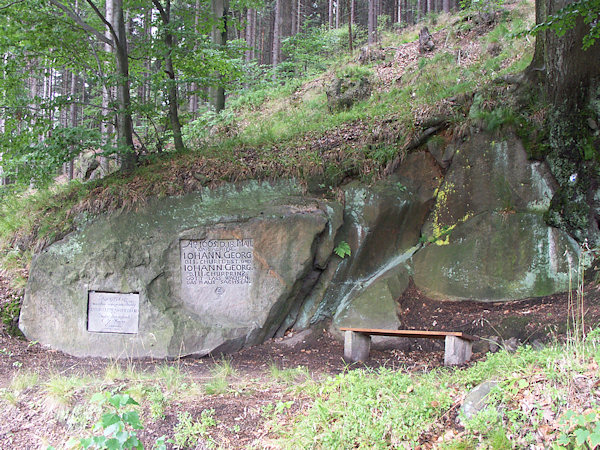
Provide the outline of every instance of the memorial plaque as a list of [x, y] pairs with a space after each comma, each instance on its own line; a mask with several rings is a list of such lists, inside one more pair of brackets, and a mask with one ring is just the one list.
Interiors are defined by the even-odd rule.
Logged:
[[135, 293], [116, 293], [89, 291], [88, 298], [88, 332], [120, 333], [133, 334], [138, 333], [139, 311], [139, 294]]
[[246, 295], [250, 286], [254, 269], [253, 260], [253, 239], [206, 239], [202, 240], [180, 240], [182, 297], [195, 306], [201, 306], [199, 302], [205, 302], [217, 301], [221, 298], [229, 298]]

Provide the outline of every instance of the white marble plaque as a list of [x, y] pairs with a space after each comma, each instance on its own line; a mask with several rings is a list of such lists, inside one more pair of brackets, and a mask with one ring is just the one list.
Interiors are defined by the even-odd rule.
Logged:
[[139, 294], [135, 293], [116, 293], [89, 291], [88, 298], [88, 332], [120, 333], [133, 334], [138, 333], [139, 311]]
[[202, 240], [180, 240], [182, 295], [185, 301], [195, 306], [201, 306], [200, 303], [207, 304], [226, 299], [231, 300], [237, 297], [247, 295], [252, 279], [254, 268], [253, 239], [206, 239]]

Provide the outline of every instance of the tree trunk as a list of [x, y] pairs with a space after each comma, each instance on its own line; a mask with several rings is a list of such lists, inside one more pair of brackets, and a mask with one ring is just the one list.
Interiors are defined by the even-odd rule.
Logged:
[[442, 4], [443, 12], [448, 13], [450, 12], [450, 0], [443, 0]]
[[168, 78], [167, 83], [167, 98], [169, 106], [169, 116], [173, 133], [175, 149], [179, 151], [185, 150], [182, 137], [181, 127], [178, 114], [178, 105], [177, 86], [173, 64], [172, 53], [174, 48], [173, 37], [171, 30], [171, 1], [167, 0], [164, 9], [159, 0], [152, 0], [159, 11], [165, 28], [164, 36], [164, 40], [166, 48], [166, 52], [164, 60], [165, 65], [164, 70]]
[[297, 13], [296, 15], [297, 7], [297, 2], [300, 0], [292, 0], [291, 9], [292, 9], [291, 14], [291, 35], [293, 36], [297, 34], [298, 33], [297, 20]]
[[[190, 87], [191, 95], [190, 93], [189, 107], [189, 111], [195, 119], [196, 114], [198, 110], [198, 93], [197, 95], [198, 88], [198, 84], [193, 80]], [[195, 4], [194, 17], [194, 32], [198, 34], [198, 29], [200, 10], [200, 0], [196, 0]], [[194, 51], [197, 51], [197, 46], [195, 43], [194, 47]]]
[[351, 55], [353, 52], [353, 45], [352, 26], [352, 16], [353, 8], [350, 4], [354, 5], [354, 0], [347, 0], [348, 21], [348, 25], [349, 51]]
[[328, 11], [328, 29], [331, 30], [333, 26], [333, 0], [329, 0], [328, 5], [329, 6]]
[[[212, 10], [213, 18], [222, 26], [213, 26], [211, 37], [213, 45], [220, 47], [225, 47], [227, 40], [227, 33], [228, 25], [227, 21], [228, 9], [228, 0], [212, 0]], [[224, 109], [225, 105], [225, 91], [223, 85], [213, 86], [209, 88], [209, 99], [211, 105], [217, 113]]]
[[275, 7], [275, 14], [273, 32], [273, 45], [272, 56], [273, 78], [274, 82], [276, 79], [276, 69], [279, 62], [280, 47], [281, 41], [280, 37], [281, 25], [281, 0], [276, 0]]
[[[77, 106], [76, 102], [77, 86], [77, 77], [75, 73], [72, 73], [70, 91], [70, 123], [72, 127], [77, 127]], [[74, 172], [74, 149], [72, 148], [72, 152], [70, 161], [68, 163], [67, 174], [69, 180], [73, 180]]]
[[[585, 51], [582, 47], [582, 39], [590, 30], [579, 17], [573, 29], [567, 31], [565, 35], [560, 37], [552, 30], [542, 31], [537, 35], [533, 61], [528, 69], [528, 73], [536, 73], [540, 75], [544, 84], [545, 92], [549, 101], [556, 106], [572, 111], [579, 111], [587, 100], [591, 81], [600, 74], [600, 40]], [[536, 23], [545, 22], [549, 16], [554, 15], [574, 0], [536, 0]]]
[[[110, 121], [109, 109], [111, 101], [111, 87], [108, 85], [107, 74], [105, 74], [102, 86], [102, 103], [101, 116], [100, 131], [102, 138], [102, 142], [106, 145], [110, 142], [113, 131]], [[106, 0], [105, 11], [105, 18], [107, 22], [113, 24], [114, 22], [113, 18], [114, 6], [113, 0]], [[104, 156], [100, 156], [100, 164], [103, 175], [109, 174], [109, 159]], [[112, 53], [112, 47], [108, 44], [104, 43], [104, 49], [106, 53]], [[104, 35], [109, 39], [113, 38], [112, 37], [110, 30], [107, 25]]]
[[[600, 40], [584, 51], [581, 42], [590, 29], [579, 16], [572, 27], [561, 38], [551, 29], [537, 34], [534, 57], [530, 66], [525, 72], [526, 78], [536, 86], [541, 85], [546, 101], [553, 106], [547, 116], [548, 134], [553, 138], [548, 140], [549, 155], [554, 163], [550, 167], [559, 169], [553, 171], [559, 186], [552, 199], [546, 217], [549, 224], [567, 231], [580, 242], [588, 241], [591, 247], [600, 244], [600, 203], [597, 199], [597, 193], [600, 189], [600, 176], [597, 169], [598, 147], [598, 138], [593, 137], [588, 123], [590, 95], [600, 83]], [[551, 15], [555, 15], [574, 0], [536, 0], [536, 23], [546, 22]]]
[[135, 152], [133, 141], [133, 129], [131, 111], [129, 70], [129, 64], [127, 42], [123, 6], [122, 0], [115, 0], [114, 19], [114, 26], [117, 37], [115, 44], [116, 70], [118, 76], [117, 87], [117, 102], [119, 110], [117, 114], [117, 138], [119, 145], [125, 146], [125, 150], [121, 157], [121, 170], [124, 172], [130, 172], [137, 166], [137, 156]]
[[375, 8], [375, 4], [376, 0], [368, 0], [368, 42], [367, 40], [368, 45], [373, 45], [376, 40], [376, 25]]

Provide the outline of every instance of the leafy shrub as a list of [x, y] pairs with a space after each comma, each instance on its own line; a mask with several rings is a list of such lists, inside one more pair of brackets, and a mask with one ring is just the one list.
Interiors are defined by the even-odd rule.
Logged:
[[209, 435], [208, 429], [217, 425], [217, 421], [214, 417], [214, 410], [210, 409], [206, 409], [202, 411], [200, 421], [194, 421], [190, 413], [186, 411], [178, 414], [178, 422], [175, 428], [174, 443], [176, 448], [183, 448], [194, 447], [197, 443], [199, 439], [204, 439], [209, 447], [214, 447], [214, 442]]
[[143, 449], [143, 445], [138, 438], [135, 430], [143, 429], [137, 411], [131, 409], [123, 411], [123, 408], [130, 406], [138, 406], [137, 402], [127, 394], [116, 394], [112, 395], [108, 392], [96, 393], [90, 400], [99, 404], [108, 406], [109, 411], [102, 415], [101, 419], [94, 427], [94, 432], [102, 431], [102, 434], [90, 437], [70, 441], [68, 445], [77, 445], [84, 449], [92, 448], [105, 449]]
[[370, 78], [373, 74], [372, 70], [366, 67], [358, 65], [349, 65], [336, 72], [336, 77], [342, 79], [346, 79], [354, 81], [359, 81], [366, 78]]
[[334, 249], [334, 253], [343, 259], [347, 256], [351, 256], [351, 249], [349, 245], [346, 241], [341, 241]]
[[600, 420], [599, 411], [593, 410], [578, 414], [569, 409], [562, 417], [560, 421], [562, 429], [554, 447], [558, 449], [577, 448], [588, 448], [593, 449], [600, 446]]
[[4, 325], [6, 330], [9, 334], [14, 336], [18, 336], [22, 335], [18, 327], [18, 319], [20, 314], [21, 304], [21, 298], [16, 294], [12, 294], [12, 298], [6, 303], [0, 307], [0, 317]]

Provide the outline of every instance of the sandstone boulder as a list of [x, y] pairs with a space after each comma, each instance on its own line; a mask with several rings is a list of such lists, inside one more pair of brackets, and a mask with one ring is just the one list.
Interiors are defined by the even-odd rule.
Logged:
[[530, 162], [520, 140], [509, 131], [502, 140], [486, 133], [476, 134], [465, 142], [457, 144], [452, 162], [438, 191], [434, 208], [423, 229], [422, 242], [426, 244], [413, 258], [415, 284], [426, 294], [437, 299], [467, 299], [485, 301], [508, 300], [547, 295], [568, 289], [569, 263], [577, 260], [578, 246], [565, 232], [547, 226], [542, 216], [548, 209], [556, 184], [546, 165], [539, 162]]
[[74, 355], [114, 357], [165, 357], [237, 350], [243, 346], [259, 343], [275, 334], [294, 305], [307, 290], [306, 277], [313, 271], [316, 255], [323, 265], [322, 246], [331, 249], [335, 233], [329, 226], [331, 208], [326, 202], [300, 196], [300, 189], [292, 183], [276, 185], [250, 183], [241, 188], [228, 185], [219, 190], [154, 201], [140, 210], [108, 214], [87, 223], [61, 241], [50, 246], [33, 259], [20, 319], [20, 328], [28, 338]]

